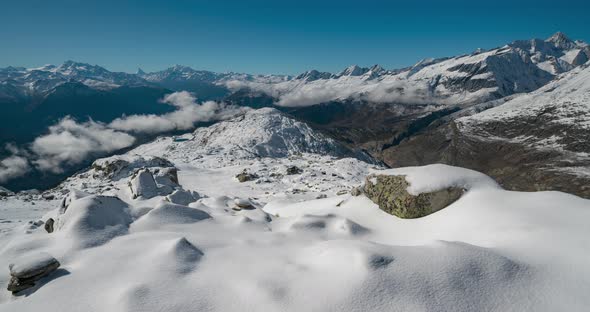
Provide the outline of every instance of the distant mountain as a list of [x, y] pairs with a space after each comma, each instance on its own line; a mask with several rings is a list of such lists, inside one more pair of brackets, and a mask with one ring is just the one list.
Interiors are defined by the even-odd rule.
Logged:
[[391, 166], [404, 166], [440, 162], [482, 170], [495, 178], [509, 189], [533, 191], [540, 190], [559, 190], [590, 198], [590, 140], [590, 62], [557, 77], [554, 81], [531, 93], [520, 95], [506, 101], [486, 104], [491, 108], [479, 112], [475, 111], [461, 112], [446, 122], [433, 124], [403, 141], [384, 150], [381, 157]]
[[[276, 104], [284, 106], [308, 106], [334, 101], [357, 100], [374, 103], [397, 103], [420, 104], [429, 103], [457, 105], [465, 105], [484, 102], [513, 94], [533, 91], [551, 81], [556, 75], [570, 70], [588, 61], [590, 57], [590, 47], [582, 41], [572, 41], [562, 33], [558, 33], [545, 40], [537, 39], [516, 41], [501, 47], [485, 51], [480, 49], [470, 54], [450, 58], [430, 59], [423, 60], [408, 68], [387, 71], [377, 65], [367, 68], [353, 65], [336, 74], [311, 70], [286, 81], [246, 83], [241, 84], [242, 88], [248, 88], [256, 92], [264, 92], [275, 99]], [[230, 86], [232, 82], [231, 77], [227, 77], [222, 81], [217, 81]], [[233, 81], [233, 86], [239, 85]]]
[[[476, 159], [487, 159], [484, 141], [477, 141], [463, 133], [457, 138], [459, 126], [467, 123], [457, 118], [478, 114], [489, 108], [500, 107], [528, 97], [519, 95], [529, 93], [540, 103], [545, 103], [557, 89], [560, 97], [569, 99], [568, 94], [580, 95], [570, 103], [583, 103], [584, 99], [576, 90], [586, 90], [563, 82], [585, 73], [590, 56], [590, 46], [584, 42], [570, 39], [564, 34], [559, 32], [546, 39], [519, 40], [491, 50], [478, 49], [472, 53], [459, 56], [424, 60], [405, 68], [387, 70], [378, 65], [367, 67], [353, 65], [337, 73], [310, 70], [296, 76], [219, 73], [177, 65], [161, 71], [147, 73], [139, 68], [136, 74], [112, 72], [100, 66], [68, 61], [58, 66], [48, 65], [36, 68], [9, 67], [0, 69], [0, 147], [9, 142], [23, 144], [32, 140], [61, 118], [68, 115], [78, 119], [92, 118], [106, 123], [124, 114], [161, 114], [174, 109], [159, 102], [164, 95], [176, 91], [185, 90], [193, 92], [199, 100], [217, 100], [251, 108], [274, 107], [333, 137], [350, 149], [363, 149], [392, 166], [443, 161], [480, 170], [514, 184], [521, 179], [507, 176], [499, 166], [513, 166], [513, 162], [488, 159], [488, 163], [479, 163]], [[587, 151], [582, 138], [587, 133], [566, 123], [556, 123], [546, 118], [557, 116], [558, 110], [549, 108], [545, 114], [532, 120], [524, 118], [494, 123], [468, 123], [475, 125], [472, 132], [487, 131], [490, 137], [502, 137], [508, 133], [529, 133], [525, 125], [534, 123], [535, 131], [545, 129], [543, 134], [533, 134], [541, 140], [567, 141], [565, 133], [574, 138], [566, 146], [567, 150]], [[558, 116], [575, 116], [586, 113], [564, 102]], [[452, 151], [480, 156], [470, 160], [455, 155]], [[534, 162], [528, 151], [521, 161]], [[462, 140], [466, 143], [461, 148], [449, 147]], [[553, 128], [538, 124], [539, 120], [546, 120]], [[521, 148], [532, 148], [521, 144], [516, 146], [515, 153]], [[565, 169], [558, 169], [561, 180]], [[584, 154], [577, 154], [575, 164]], [[579, 190], [567, 190], [580, 195]], [[498, 127], [493, 132], [488, 127]], [[527, 139], [529, 145], [535, 140]]]
[[219, 73], [203, 70], [196, 70], [186, 66], [176, 65], [167, 69], [161, 71], [149, 73], [141, 72], [138, 76], [150, 82], [172, 90], [178, 91], [183, 90], [194, 92], [201, 99], [219, 99], [230, 94], [230, 90], [225, 84], [226, 81], [244, 81], [262, 83], [276, 83], [282, 81], [288, 80], [290, 76], [272, 75], [256, 75], [232, 73]]

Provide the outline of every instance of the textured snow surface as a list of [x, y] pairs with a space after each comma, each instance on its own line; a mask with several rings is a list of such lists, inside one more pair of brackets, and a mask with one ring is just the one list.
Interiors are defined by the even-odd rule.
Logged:
[[[97, 162], [103, 165], [71, 177], [51, 192], [57, 199], [45, 200], [38, 196], [14, 196], [0, 202], [4, 219], [21, 218], [15, 211], [26, 210], [33, 222], [55, 218], [55, 231], [49, 235], [41, 226], [20, 223], [0, 237], [0, 285], [6, 285], [10, 279], [8, 265], [45, 251], [61, 263], [60, 269], [17, 297], [6, 291], [0, 291], [0, 311], [355, 311], [585, 311], [590, 303], [590, 270], [588, 265], [590, 201], [559, 192], [522, 193], [502, 190], [489, 178], [475, 171], [442, 165], [384, 170], [379, 170], [359, 160], [312, 153], [316, 146], [302, 148], [288, 140], [276, 145], [264, 128], [254, 132], [257, 122], [226, 122], [182, 136], [188, 140], [161, 138], [122, 155]], [[405, 220], [385, 213], [364, 196], [352, 197], [347, 191], [360, 184], [369, 173], [405, 174], [417, 192], [450, 185], [466, 187], [466, 193], [450, 206], [424, 218]], [[142, 162], [154, 176], [158, 189], [168, 185], [170, 194], [156, 193], [152, 198], [133, 197], [129, 183]], [[302, 126], [299, 134], [288, 138], [312, 138], [330, 144]], [[258, 176], [242, 184], [234, 177], [245, 170]], [[178, 169], [179, 186], [168, 178], [171, 164]], [[291, 129], [296, 126], [285, 121], [277, 129]], [[287, 167], [300, 167], [301, 173], [288, 174]], [[117, 175], [106, 174], [104, 167], [116, 169]], [[170, 161], [153, 161], [157, 155]], [[255, 113], [244, 120], [258, 120]], [[40, 212], [31, 210], [44, 205]]]
[[[221, 196], [204, 197], [186, 206], [169, 203], [161, 197], [149, 201], [121, 196], [125, 202], [108, 197], [88, 196], [73, 201], [62, 216], [56, 211], [49, 213], [65, 225], [49, 235], [41, 228], [28, 233], [15, 232], [1, 240], [0, 267], [6, 268], [0, 279], [3, 284], [9, 280], [7, 265], [20, 257], [47, 252], [62, 262], [60, 273], [40, 282], [34, 290], [18, 297], [6, 292], [0, 293], [0, 311], [36, 311], [51, 304], [61, 311], [378, 311], [488, 311], [553, 311], [557, 310], [584, 311], [590, 302], [586, 294], [590, 289], [590, 271], [587, 266], [589, 245], [587, 220], [590, 216], [590, 201], [558, 192], [521, 193], [505, 191], [490, 183], [481, 183], [450, 206], [425, 218], [405, 220], [384, 213], [364, 196], [344, 195], [305, 201], [279, 199], [245, 210], [234, 210], [235, 197]], [[481, 175], [456, 167], [436, 168], [401, 168], [399, 173], [408, 174], [416, 185], [428, 185], [432, 177], [422, 172], [447, 173], [450, 181], [486, 180]], [[229, 182], [222, 192], [233, 194], [234, 190]], [[71, 243], [90, 240], [92, 247]]]

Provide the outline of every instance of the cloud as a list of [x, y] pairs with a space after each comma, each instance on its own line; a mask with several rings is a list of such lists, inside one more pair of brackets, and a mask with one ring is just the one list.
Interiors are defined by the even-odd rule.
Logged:
[[179, 108], [176, 111], [161, 115], [137, 115], [127, 116], [116, 119], [109, 124], [109, 128], [130, 132], [149, 133], [153, 134], [177, 130], [187, 130], [192, 129], [197, 122], [204, 122], [227, 119], [244, 112], [247, 109], [242, 107], [228, 106], [222, 103], [208, 101], [201, 104], [196, 104], [196, 99], [190, 92], [182, 91], [166, 95], [161, 101]]
[[286, 81], [275, 83], [267, 83], [240, 81], [229, 81], [225, 82], [226, 87], [235, 92], [241, 89], [247, 89], [266, 94], [276, 99], [275, 104], [279, 106], [290, 107], [304, 107], [333, 101], [352, 100], [360, 100], [375, 103], [416, 104], [431, 104], [435, 103], [444, 104], [449, 100], [435, 93], [430, 86], [430, 80], [409, 81], [393, 76], [386, 77], [382, 79], [368, 79], [362, 76], [345, 76], [335, 79], [322, 79], [303, 83], [299, 80]]
[[34, 140], [30, 147], [31, 151], [35, 154], [36, 158], [33, 162], [39, 170], [57, 173], [62, 173], [64, 164], [73, 165], [81, 163], [94, 153], [106, 153], [115, 151], [132, 145], [135, 141], [134, 137], [126, 133], [107, 128], [104, 124], [90, 120], [83, 123], [79, 123], [69, 117], [65, 117], [55, 125], [49, 128], [49, 133], [39, 137]]
[[3, 183], [9, 180], [23, 175], [30, 171], [30, 165], [28, 161], [24, 156], [13, 155], [1, 160], [0, 161], [0, 183]]
[[56, 124], [49, 127], [48, 133], [37, 138], [25, 148], [20, 149], [13, 145], [7, 145], [6, 149], [13, 155], [0, 161], [0, 183], [24, 175], [34, 167], [37, 170], [55, 173], [62, 173], [66, 167], [79, 164], [91, 157], [114, 152], [133, 145], [136, 141], [133, 133], [142, 133], [154, 135], [175, 130], [191, 130], [197, 122], [204, 122], [228, 119], [244, 112], [250, 108], [231, 106], [221, 103], [210, 101], [198, 104], [195, 97], [189, 92], [182, 91], [166, 95], [160, 102], [177, 107], [175, 111], [161, 115], [150, 114], [125, 116], [118, 118], [107, 124], [90, 120], [83, 122], [79, 122], [68, 116], [62, 119]]

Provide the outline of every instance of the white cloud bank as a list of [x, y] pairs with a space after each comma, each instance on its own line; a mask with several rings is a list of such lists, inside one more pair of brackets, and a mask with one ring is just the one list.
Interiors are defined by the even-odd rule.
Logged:
[[24, 157], [16, 155], [13, 155], [1, 160], [0, 161], [0, 183], [3, 183], [13, 178], [21, 176], [25, 174], [31, 170], [28, 160]]
[[49, 128], [49, 133], [36, 138], [26, 149], [18, 149], [12, 145], [5, 147], [12, 155], [0, 161], [0, 184], [23, 175], [30, 171], [32, 166], [41, 171], [56, 173], [62, 173], [66, 167], [79, 164], [83, 162], [92, 156], [114, 152], [133, 145], [136, 141], [134, 133], [155, 134], [178, 130], [189, 130], [194, 127], [195, 123], [221, 120], [233, 117], [243, 112], [249, 108], [231, 106], [211, 101], [198, 104], [195, 97], [189, 92], [183, 91], [166, 95], [160, 102], [175, 106], [178, 110], [162, 115], [138, 115], [124, 116], [115, 120], [108, 124], [93, 121], [79, 122], [68, 116]]
[[166, 95], [161, 102], [177, 107], [177, 111], [161, 115], [138, 115], [126, 116], [116, 119], [108, 125], [111, 128], [128, 132], [149, 133], [158, 133], [176, 130], [188, 130], [194, 127], [194, 123], [227, 119], [245, 111], [243, 107], [228, 106], [222, 103], [208, 101], [201, 104], [196, 104], [196, 99], [190, 92], [182, 91]]
[[234, 92], [244, 88], [263, 93], [276, 99], [275, 105], [287, 107], [304, 107], [333, 101], [352, 100], [361, 100], [374, 103], [431, 104], [443, 104], [449, 101], [447, 97], [437, 93], [429, 87], [430, 80], [410, 81], [391, 76], [380, 79], [368, 79], [362, 76], [347, 76], [334, 79], [324, 79], [308, 82], [294, 80], [276, 83], [267, 83], [240, 81], [230, 81], [224, 82], [225, 86]]
[[38, 157], [33, 162], [39, 170], [57, 173], [61, 173], [63, 164], [78, 164], [84, 161], [90, 154], [97, 153], [107, 153], [122, 149], [131, 146], [135, 141], [134, 137], [126, 133], [107, 128], [104, 124], [92, 121], [82, 123], [78, 123], [69, 117], [65, 117], [57, 124], [49, 128], [49, 134], [44, 135], [35, 139], [31, 145], [30, 149]]

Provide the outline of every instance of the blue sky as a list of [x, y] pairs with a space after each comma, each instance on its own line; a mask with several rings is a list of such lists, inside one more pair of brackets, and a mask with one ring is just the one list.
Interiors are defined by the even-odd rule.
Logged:
[[590, 40], [589, 1], [515, 1], [436, 1], [432, 0], [412, 1], [341, 0], [337, 1], [304, 0], [292, 1], [163, 1], [141, 0], [134, 1], [2, 0], [0, 15], [0, 66], [38, 66], [49, 63], [58, 64], [69, 59], [101, 65], [111, 70], [134, 72], [140, 67], [147, 71], [159, 70], [177, 64], [217, 71], [296, 74], [311, 68], [334, 72], [352, 64], [367, 66], [378, 63], [387, 68], [407, 67], [425, 57], [439, 57], [471, 52], [479, 47], [490, 48], [518, 39], [544, 38], [559, 30], [574, 39]]

